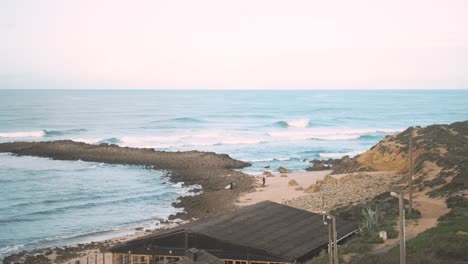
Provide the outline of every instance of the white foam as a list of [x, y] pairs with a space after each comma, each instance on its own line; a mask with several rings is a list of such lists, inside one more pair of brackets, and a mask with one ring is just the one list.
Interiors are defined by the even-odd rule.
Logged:
[[227, 145], [232, 145], [245, 144], [249, 145], [250, 144], [258, 144], [264, 142], [260, 139], [256, 138], [246, 138], [238, 137], [240, 138], [233, 137], [231, 138], [229, 138], [222, 140], [218, 143], [220, 144]]
[[[248, 131], [213, 130], [193, 131], [185, 131], [172, 134], [151, 136], [147, 135], [131, 135], [113, 136], [119, 139], [118, 145], [128, 147], [151, 148], [162, 149], [179, 148], [206, 149], [203, 147], [209, 147], [217, 145], [255, 145], [267, 142], [280, 142], [298, 140], [318, 139], [321, 140], [349, 140], [358, 139], [360, 136], [375, 133], [389, 133], [398, 132], [398, 129], [375, 128], [376, 129], [358, 129], [338, 128], [334, 129], [324, 128], [301, 128], [297, 127], [293, 129], [281, 129], [269, 131]], [[72, 140], [93, 144], [97, 144], [104, 138], [77, 138]], [[306, 123], [304, 119], [303, 125]]]
[[385, 129], [380, 128], [372, 129], [348, 129], [344, 128], [340, 129], [334, 129], [312, 128], [295, 130], [279, 131], [272, 131], [268, 132], [268, 135], [275, 138], [294, 140], [309, 139], [332, 140], [347, 140], [358, 139], [360, 136], [372, 133], [392, 133], [402, 131], [397, 129]]
[[25, 246], [23, 244], [19, 244], [17, 245], [11, 245], [5, 246], [1, 248], [0, 249], [0, 254], [5, 254], [15, 252], [21, 251], [19, 250]]
[[81, 142], [89, 144], [96, 144], [102, 140], [103, 139], [91, 138], [72, 138], [71, 140], [78, 142]]
[[331, 158], [333, 159], [337, 159], [341, 158], [345, 156], [354, 157], [364, 152], [365, 151], [352, 151], [354, 152], [340, 153], [321, 153], [319, 154], [320, 158], [325, 159]]
[[178, 188], [182, 188], [184, 183], [185, 182], [178, 182], [176, 183], [171, 185], [174, 187]]
[[45, 135], [44, 131], [28, 131], [26, 132], [16, 132], [4, 133], [0, 133], [0, 138], [39, 138], [44, 136]]
[[241, 161], [250, 162], [270, 162], [274, 160], [274, 158], [268, 158], [264, 159], [257, 159], [243, 160]]
[[309, 126], [310, 120], [307, 118], [300, 118], [302, 119], [298, 119], [287, 121], [288, 126], [291, 127], [301, 128], [305, 128]]

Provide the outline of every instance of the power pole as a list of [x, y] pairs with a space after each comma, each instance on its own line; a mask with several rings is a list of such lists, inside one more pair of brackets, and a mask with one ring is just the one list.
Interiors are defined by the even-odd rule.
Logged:
[[408, 213], [411, 214], [412, 212], [413, 199], [412, 195], [413, 189], [412, 168], [413, 164], [412, 159], [412, 136], [413, 128], [411, 127], [409, 131], [409, 173], [409, 204]]
[[405, 218], [404, 201], [403, 194], [401, 191], [399, 194], [399, 212], [400, 236], [400, 264], [406, 264], [406, 259], [405, 240]]
[[334, 258], [334, 264], [338, 264], [338, 260], [337, 243], [337, 237], [336, 224], [336, 220], [335, 216], [332, 216], [333, 235], [333, 242], [334, 248], [333, 252]]
[[336, 223], [336, 218], [333, 216], [329, 215], [324, 212], [323, 217], [323, 223], [324, 225], [328, 225], [328, 232], [329, 230], [328, 239], [329, 241], [328, 246], [328, 250], [329, 264], [338, 264], [337, 240]]
[[[328, 252], [329, 260], [329, 264], [333, 264], [333, 243], [332, 234], [333, 230], [332, 229], [332, 225], [328, 223], [329, 235], [329, 243]], [[328, 219], [325, 221], [329, 222]]]
[[405, 236], [405, 218], [404, 201], [403, 192], [398, 192], [400, 193], [392, 192], [389, 194], [394, 197], [398, 197], [399, 201], [399, 225], [400, 233], [399, 231], [400, 245], [400, 264], [406, 264], [406, 257]]

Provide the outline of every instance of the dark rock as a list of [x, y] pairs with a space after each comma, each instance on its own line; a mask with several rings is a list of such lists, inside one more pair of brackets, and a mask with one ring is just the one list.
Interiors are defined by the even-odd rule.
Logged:
[[283, 167], [279, 167], [277, 170], [278, 172], [283, 173], [291, 173], [292, 171]]

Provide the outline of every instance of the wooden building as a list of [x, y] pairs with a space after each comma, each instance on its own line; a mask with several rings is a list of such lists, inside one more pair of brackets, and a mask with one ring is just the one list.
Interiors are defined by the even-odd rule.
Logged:
[[[328, 227], [323, 224], [323, 215], [268, 201], [264, 201], [223, 215], [206, 218], [123, 243], [112, 248], [113, 264], [160, 264], [175, 263], [183, 258], [187, 250], [191, 248], [196, 248], [207, 252], [222, 260], [227, 264], [273, 264], [302, 263], [318, 255], [322, 249], [327, 248], [328, 240]], [[356, 231], [358, 226], [356, 222], [337, 218], [337, 225], [338, 241], [348, 236]]]
[[216, 257], [203, 250], [200, 250], [193, 248], [187, 251], [184, 258], [176, 263], [179, 264], [224, 264], [224, 261], [223, 261]]

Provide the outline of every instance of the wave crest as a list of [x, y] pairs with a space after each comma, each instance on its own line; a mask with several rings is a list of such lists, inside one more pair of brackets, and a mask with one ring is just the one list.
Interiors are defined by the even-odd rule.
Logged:
[[44, 136], [46, 132], [42, 131], [25, 131], [23, 132], [14, 132], [4, 133], [0, 133], [0, 138], [39, 138]]
[[74, 134], [82, 132], [86, 132], [88, 130], [84, 129], [70, 129], [68, 130], [43, 130], [44, 134], [44, 136], [49, 137], [57, 136], [61, 136], [70, 134]]
[[26, 131], [12, 132], [0, 133], [0, 138], [33, 138], [50, 137], [67, 135], [71, 134], [75, 134], [87, 131], [86, 129], [71, 129], [67, 130], [53, 130], [31, 131]]
[[365, 151], [352, 151], [354, 152], [338, 153], [321, 153], [320, 152], [319, 157], [323, 159], [327, 159], [331, 158], [333, 159], [337, 159], [341, 158], [345, 156], [354, 157], [364, 152]]
[[287, 127], [303, 128], [307, 128], [308, 127], [310, 123], [310, 119], [306, 118], [300, 118], [302, 119], [297, 119], [286, 121], [284, 121], [282, 120], [275, 123], [276, 126], [288, 128]]

